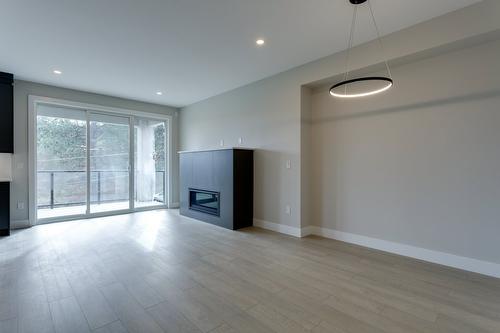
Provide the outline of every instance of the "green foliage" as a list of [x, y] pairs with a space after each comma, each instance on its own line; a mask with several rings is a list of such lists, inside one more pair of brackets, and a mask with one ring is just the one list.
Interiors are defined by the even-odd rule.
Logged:
[[[86, 121], [40, 116], [37, 119], [37, 128], [38, 170], [60, 170], [85, 171], [86, 165]], [[91, 170], [127, 170], [129, 163], [129, 132], [127, 126], [97, 122], [91, 122], [91, 152]], [[155, 127], [155, 149], [154, 156], [157, 171], [165, 171], [165, 147], [166, 127], [162, 124]]]
[[39, 116], [37, 119], [37, 143], [38, 155], [37, 160], [38, 166], [38, 170], [85, 170], [86, 158], [86, 126], [85, 121]]
[[113, 124], [97, 122], [91, 122], [90, 136], [90, 152], [91, 170], [107, 170], [124, 171], [128, 170], [129, 162], [129, 127], [126, 125]]
[[155, 139], [155, 150], [154, 157], [156, 165], [156, 170], [159, 171], [165, 171], [165, 152], [166, 132], [165, 127], [163, 124], [155, 127], [155, 133], [154, 131]]

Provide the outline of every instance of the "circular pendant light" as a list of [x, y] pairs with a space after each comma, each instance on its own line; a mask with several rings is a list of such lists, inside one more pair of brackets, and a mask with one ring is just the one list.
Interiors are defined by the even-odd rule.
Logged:
[[335, 97], [344, 98], [356, 98], [374, 95], [385, 91], [391, 88], [394, 84], [388, 62], [384, 57], [384, 60], [388, 76], [375, 76], [361, 77], [349, 79], [350, 53], [353, 46], [353, 39], [355, 31], [358, 7], [363, 3], [368, 2], [368, 5], [377, 36], [381, 52], [383, 55], [383, 46], [378, 27], [376, 23], [371, 4], [369, 0], [348, 0], [354, 7], [347, 53], [347, 67], [342, 81], [337, 83], [330, 88], [330, 94]]

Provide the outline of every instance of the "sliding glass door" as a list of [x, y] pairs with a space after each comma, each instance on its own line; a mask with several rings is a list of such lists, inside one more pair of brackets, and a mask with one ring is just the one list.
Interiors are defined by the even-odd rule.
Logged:
[[166, 127], [164, 121], [152, 119], [136, 117], [134, 129], [135, 145], [135, 175], [134, 179], [135, 183], [134, 203], [135, 207], [148, 207], [165, 205], [166, 189]]
[[101, 215], [167, 206], [168, 162], [168, 122], [164, 119], [149, 118], [141, 116], [114, 114], [41, 104], [36, 107], [36, 171], [36, 207], [37, 219], [43, 223], [52, 221], [91, 215]]
[[86, 142], [87, 124], [85, 111], [68, 108], [40, 105], [37, 114], [37, 135], [36, 140], [37, 148], [36, 169], [37, 214], [39, 219], [47, 219], [51, 218], [85, 214], [87, 209], [87, 173]]
[[90, 146], [89, 167], [90, 191], [89, 195], [90, 207], [90, 213], [126, 210], [130, 208], [130, 135], [130, 118], [124, 117], [90, 113], [89, 116], [89, 142]]

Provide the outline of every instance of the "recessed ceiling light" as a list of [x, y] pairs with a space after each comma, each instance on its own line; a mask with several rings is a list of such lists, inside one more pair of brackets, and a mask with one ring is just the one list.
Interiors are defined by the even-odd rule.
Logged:
[[58, 70], [53, 70], [53, 73], [57, 75], [61, 75], [62, 73], [62, 71]]
[[155, 93], [160, 96], [163, 95], [163, 92], [159, 91]]
[[257, 39], [259, 40], [256, 40], [256, 44], [259, 46], [261, 46], [265, 44], [265, 40], [261, 39]]

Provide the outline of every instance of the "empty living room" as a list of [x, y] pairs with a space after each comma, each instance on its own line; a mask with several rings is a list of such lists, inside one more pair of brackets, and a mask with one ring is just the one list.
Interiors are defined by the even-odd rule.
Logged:
[[299, 333], [500, 333], [500, 0], [0, 0], [0, 333]]

